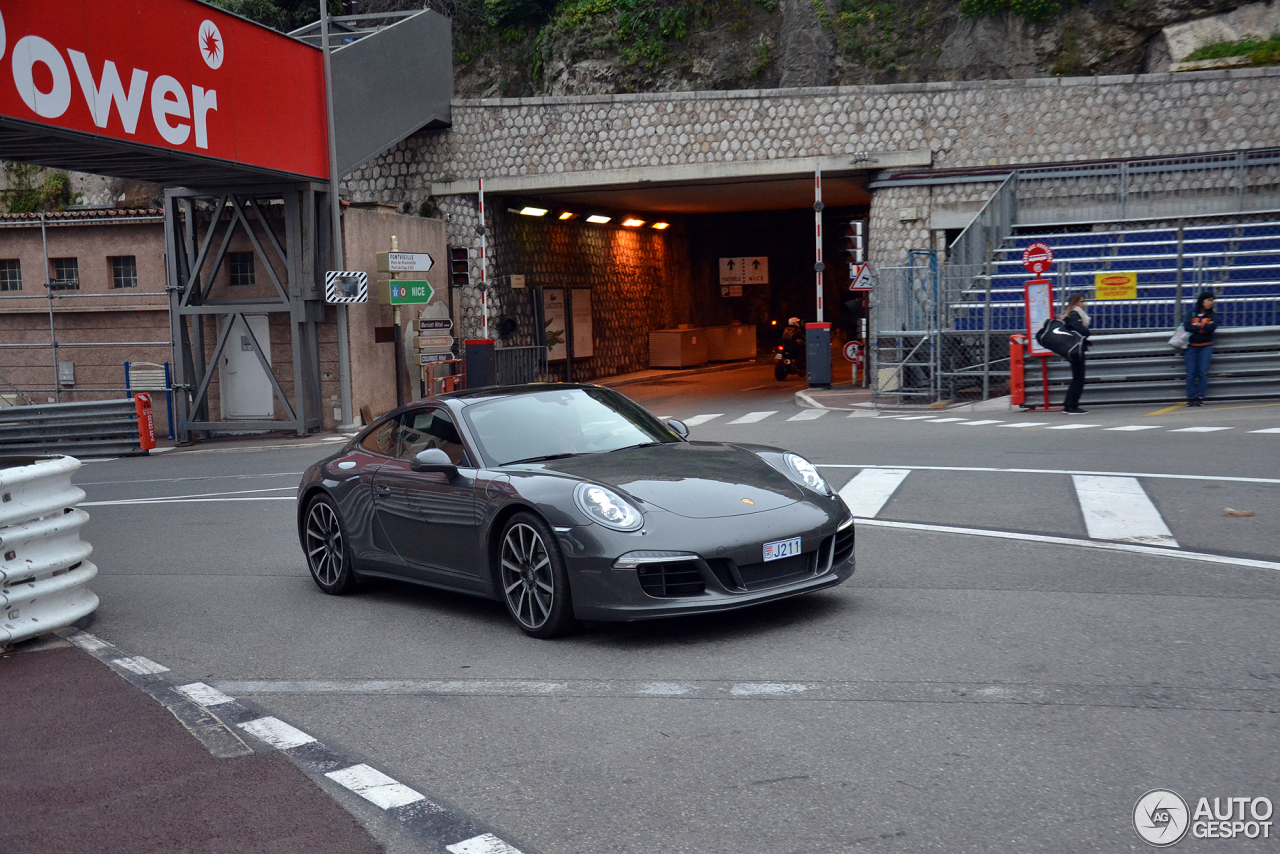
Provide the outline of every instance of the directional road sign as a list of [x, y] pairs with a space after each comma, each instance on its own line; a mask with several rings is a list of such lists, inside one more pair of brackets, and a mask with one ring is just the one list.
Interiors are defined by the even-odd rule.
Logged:
[[768, 256], [749, 257], [719, 258], [720, 285], [769, 284]]
[[450, 330], [453, 326], [452, 320], [447, 318], [420, 318], [418, 325], [419, 331], [424, 332], [439, 330]]
[[393, 280], [379, 283], [379, 303], [386, 305], [421, 304], [430, 301], [434, 293], [431, 284], [424, 280]]
[[453, 336], [449, 335], [423, 335], [414, 337], [414, 344], [415, 348], [425, 351], [429, 351], [445, 349], [451, 349], [455, 340]]
[[392, 252], [378, 252], [377, 257], [377, 271], [382, 272], [426, 272], [432, 269], [434, 262], [431, 256], [426, 253]]

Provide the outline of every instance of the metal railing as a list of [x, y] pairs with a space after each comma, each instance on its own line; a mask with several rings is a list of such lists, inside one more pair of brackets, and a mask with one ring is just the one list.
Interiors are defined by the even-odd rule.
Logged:
[[543, 346], [498, 347], [494, 350], [495, 358], [495, 384], [500, 385], [514, 385], [534, 382], [545, 381], [548, 375], [547, 348]]
[[80, 539], [80, 531], [90, 515], [74, 506], [84, 499], [86, 493], [71, 484], [71, 476], [81, 465], [76, 458], [0, 457], [0, 581], [0, 648], [64, 627], [94, 611], [99, 598], [85, 586], [97, 573], [97, 568], [87, 560], [93, 547]]
[[0, 408], [0, 454], [53, 454], [73, 452], [78, 456], [110, 456], [143, 454], [134, 400], [126, 399], [55, 404], [37, 404]]
[[[1086, 367], [1086, 383], [1081, 402], [1085, 404], [1164, 402], [1184, 400], [1186, 373], [1183, 353], [1168, 346], [1169, 331], [1136, 333], [1100, 334], [1091, 335]], [[1214, 335], [1214, 351], [1210, 360], [1207, 400], [1260, 398], [1280, 396], [1280, 326], [1231, 329], [1219, 328]], [[1070, 380], [1070, 366], [1065, 360], [1050, 356], [1046, 362], [1051, 400], [1060, 401]], [[1028, 400], [1037, 400], [1042, 386], [1040, 359], [1027, 358], [1023, 366]]]

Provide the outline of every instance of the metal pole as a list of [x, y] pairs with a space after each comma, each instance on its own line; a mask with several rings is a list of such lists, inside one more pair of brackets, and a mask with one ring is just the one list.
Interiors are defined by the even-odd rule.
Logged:
[[43, 211], [40, 216], [45, 275], [45, 284], [48, 301], [48, 309], [51, 337], [51, 342], [53, 357], [53, 363], [55, 402], [60, 402], [60, 382], [54, 310], [52, 292], [52, 283], [49, 277], [49, 258], [47, 244], [46, 217]]
[[[333, 263], [336, 270], [345, 270], [339, 190], [340, 177], [338, 173], [332, 88], [332, 76], [327, 4], [325, 0], [320, 0], [322, 45], [326, 101], [328, 148], [330, 176], [331, 239]], [[339, 303], [336, 308], [340, 384], [341, 430], [354, 426], [347, 314], [347, 306]]]
[[815, 218], [815, 233], [816, 255], [815, 263], [816, 289], [816, 322], [822, 323], [824, 319], [823, 302], [824, 280], [823, 272], [825, 266], [823, 261], [822, 214], [823, 209], [821, 179], [821, 168], [820, 163], [815, 166], [815, 200], [814, 204]]
[[1180, 220], [1178, 230], [1177, 261], [1175, 287], [1175, 306], [1173, 322], [1175, 329], [1181, 321], [1184, 258], [1184, 237], [1185, 223]]
[[486, 251], [487, 247], [485, 219], [483, 179], [478, 178], [478, 202], [479, 224], [477, 231], [480, 238], [480, 298], [482, 314], [482, 339], [488, 339], [487, 292], [487, 264]]

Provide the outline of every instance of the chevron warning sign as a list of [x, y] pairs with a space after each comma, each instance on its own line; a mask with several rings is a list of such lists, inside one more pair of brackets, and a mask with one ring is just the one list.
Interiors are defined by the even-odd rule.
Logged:
[[363, 303], [368, 302], [368, 278], [367, 273], [360, 271], [327, 271], [325, 282], [325, 302], [332, 304]]

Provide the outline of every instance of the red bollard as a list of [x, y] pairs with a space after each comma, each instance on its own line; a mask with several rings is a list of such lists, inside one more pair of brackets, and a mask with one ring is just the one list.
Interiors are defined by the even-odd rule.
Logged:
[[138, 422], [140, 444], [141, 450], [148, 451], [156, 447], [154, 421], [151, 397], [149, 393], [136, 393], [134, 397], [135, 406]]
[[1019, 406], [1025, 403], [1024, 351], [1025, 352], [1026, 337], [1022, 335], [1010, 335], [1010, 358], [1011, 380], [1010, 385], [1011, 405]]

